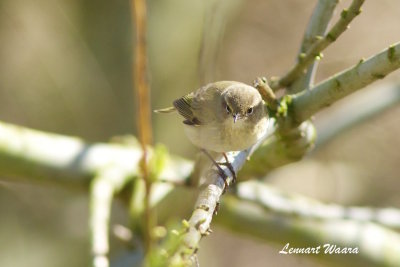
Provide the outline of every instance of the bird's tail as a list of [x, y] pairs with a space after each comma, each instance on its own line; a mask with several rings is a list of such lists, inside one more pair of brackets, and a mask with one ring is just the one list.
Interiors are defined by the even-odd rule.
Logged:
[[175, 111], [176, 109], [173, 107], [169, 107], [167, 108], [154, 110], [155, 113], [170, 113]]

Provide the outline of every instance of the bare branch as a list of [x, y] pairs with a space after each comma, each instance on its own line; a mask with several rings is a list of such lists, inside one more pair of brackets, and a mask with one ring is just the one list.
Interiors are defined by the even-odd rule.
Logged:
[[[341, 106], [340, 110], [336, 110], [336, 111], [327, 115], [324, 115], [323, 119], [318, 121], [319, 126], [318, 137], [316, 141], [316, 148], [320, 147], [342, 133], [368, 120], [381, 114], [387, 110], [399, 104], [400, 102], [400, 85], [390, 85], [386, 84], [365, 92], [361, 95], [357, 96], [357, 98], [353, 98], [345, 104]], [[335, 123], [331, 124], [333, 120]]]
[[[31, 182], [44, 182], [66, 186], [77, 186], [83, 188], [87, 188], [92, 178], [109, 165], [121, 169], [131, 177], [136, 178], [139, 174], [139, 163], [142, 156], [142, 152], [138, 143], [129, 145], [100, 143], [88, 144], [78, 138], [48, 133], [6, 123], [0, 121], [0, 174], [4, 177], [15, 180], [20, 179], [27, 179]], [[245, 164], [245, 168], [239, 173], [240, 178], [248, 179], [255, 176], [260, 176], [277, 167], [299, 159], [307, 151], [315, 133], [312, 128], [307, 126], [297, 134], [299, 142], [291, 142], [289, 147], [283, 139], [273, 136], [265, 139], [263, 143], [253, 154], [250, 161]], [[177, 156], [167, 155], [165, 162], [159, 176], [161, 180], [182, 183], [188, 178], [193, 168], [193, 163]], [[269, 119], [269, 131], [273, 132], [276, 127], [274, 120]], [[153, 151], [149, 151], [151, 158]]]
[[108, 236], [109, 232], [109, 221], [111, 210], [111, 206], [114, 194], [115, 193], [121, 190], [125, 183], [129, 181], [129, 176], [120, 169], [109, 167], [101, 172], [93, 179], [90, 194], [90, 225], [92, 249], [93, 259], [92, 266], [97, 267], [105, 267], [109, 266], [108, 254], [109, 252], [109, 240]]
[[[42, 175], [47, 175], [46, 170], [50, 170], [52, 174], [62, 172], [63, 168], [68, 169], [70, 162], [77, 162], [73, 169], [78, 176], [71, 177], [82, 181], [86, 181], [83, 174], [90, 175], [100, 172], [106, 166], [113, 166], [124, 169], [129, 175], [135, 175], [138, 169], [132, 170], [132, 162], [139, 162], [141, 155], [140, 148], [129, 149], [119, 145], [98, 144], [85, 147], [87, 153], [80, 153], [79, 149], [75, 152], [77, 139], [48, 134], [0, 123], [0, 144], [3, 149], [5, 145], [9, 145], [7, 153], [0, 149], [0, 162], [4, 164], [4, 158], [11, 158], [8, 165], [12, 169], [19, 169], [14, 174], [30, 177], [30, 170], [43, 168]], [[253, 203], [246, 203], [236, 201], [231, 205], [231, 197], [226, 195], [222, 212], [215, 218], [226, 226], [231, 227], [240, 232], [257, 235], [257, 237], [282, 243], [286, 241], [295, 244], [302, 244], [309, 246], [323, 242], [330, 242], [345, 246], [353, 245], [358, 247], [359, 243], [351, 243], [354, 241], [342, 240], [349, 235], [344, 229], [349, 229], [354, 233], [358, 233], [360, 238], [371, 235], [369, 231], [378, 231], [379, 237], [389, 240], [387, 246], [390, 251], [395, 250], [399, 247], [396, 242], [397, 234], [370, 223], [345, 220], [300, 220], [288, 214], [271, 214], [271, 211], [266, 212], [264, 207], [260, 209]], [[169, 161], [165, 166], [162, 177], [186, 177], [191, 170], [191, 166], [188, 162], [177, 159]], [[187, 199], [187, 191], [182, 188], [177, 188], [171, 192], [173, 198], [164, 198], [156, 204], [162, 206], [165, 211], [177, 199]], [[204, 192], [215, 190], [217, 193], [212, 192], [213, 196], [218, 198], [223, 189], [223, 183], [214, 171], [210, 171], [209, 176], [217, 179], [216, 188], [205, 189]], [[209, 229], [209, 223], [202, 222], [200, 215], [197, 221], [199, 228], [205, 230]], [[209, 212], [213, 211], [218, 199], [216, 199], [210, 204]], [[365, 252], [371, 245], [362, 244], [359, 248]], [[119, 176], [105, 173], [103, 178], [107, 179]], [[122, 184], [125, 179], [115, 178], [115, 184]], [[327, 230], [330, 226], [335, 232], [329, 234]], [[25, 168], [16, 168], [23, 163], [27, 163]], [[68, 150], [63, 150], [66, 143], [66, 148], [73, 148], [73, 153]], [[240, 161], [245, 162], [246, 158], [244, 153]], [[365, 258], [369, 255], [363, 252], [360, 256]], [[382, 248], [385, 244], [378, 243], [378, 249]], [[67, 175], [62, 181], [70, 181]], [[325, 235], [315, 236], [321, 231]], [[50, 150], [42, 150], [50, 145]], [[198, 202], [197, 207], [201, 207], [202, 202]], [[199, 209], [199, 213], [207, 213], [203, 210]], [[116, 186], [106, 186], [110, 188], [119, 188]], [[54, 171], [54, 166], [58, 167], [58, 171]], [[381, 257], [377, 265], [382, 264]], [[38, 161], [33, 160], [38, 154]], [[196, 221], [192, 222], [194, 228], [196, 225]], [[373, 260], [367, 257], [368, 263]], [[192, 229], [198, 237], [196, 229]], [[5, 167], [3, 166], [0, 170], [4, 171]], [[198, 245], [195, 241], [194, 248]], [[112, 193], [108, 191], [108, 197]], [[61, 154], [60, 151], [67, 151]], [[101, 188], [101, 183], [97, 186]], [[394, 255], [399, 255], [396, 251]], [[277, 220], [280, 222], [278, 227]]]
[[293, 120], [298, 123], [306, 120], [321, 109], [350, 94], [364, 87], [378, 79], [382, 79], [388, 74], [399, 68], [400, 68], [400, 43], [398, 43], [393, 45], [376, 55], [366, 60], [362, 60], [356, 65], [320, 83], [310, 90], [304, 91], [292, 97], [292, 110]]
[[[305, 219], [301, 217], [291, 216], [284, 215], [265, 210], [261, 205], [246, 201], [240, 200], [233, 196], [225, 196], [221, 204], [222, 212], [216, 217], [215, 222], [234, 231], [240, 233], [252, 236], [258, 239], [267, 240], [281, 245], [277, 249], [277, 253], [284, 251], [289, 252], [283, 248], [288, 243], [290, 247], [297, 248], [317, 247], [321, 246], [319, 254], [310, 254], [310, 255], [328, 263], [335, 263], [339, 265], [354, 266], [372, 266], [376, 267], [385, 266], [395, 267], [400, 265], [400, 235], [396, 232], [370, 222], [350, 220], [351, 219]], [[331, 244], [341, 248], [346, 248], [357, 249], [358, 254], [330, 254], [325, 251], [325, 246]]]
[[[230, 183], [232, 182], [232, 174], [229, 173], [229, 169], [223, 166], [226, 176], [228, 177], [226, 181], [222, 178], [214, 166], [213, 168], [206, 172], [204, 181], [209, 181], [201, 190], [195, 205], [195, 208], [188, 222], [187, 230], [183, 237], [183, 241], [180, 248], [177, 251], [173, 257], [178, 259], [173, 260], [179, 262], [187, 262], [197, 250], [200, 241], [202, 237], [208, 235], [210, 231], [210, 225], [214, 214], [217, 214], [219, 202], [221, 195], [226, 191], [225, 182]], [[238, 152], [234, 152], [228, 153], [229, 162], [230, 162], [233, 168], [236, 173], [240, 170], [250, 156], [266, 138], [263, 138], [250, 149]], [[264, 136], [266, 137], [270, 135], [275, 131], [275, 127], [270, 127], [269, 132]]]
[[136, 34], [134, 60], [134, 64], [133, 83], [137, 89], [135, 91], [137, 107], [137, 119], [139, 131], [139, 138], [144, 151], [146, 147], [152, 143], [151, 111], [150, 98], [150, 88], [148, 82], [147, 52], [146, 35], [147, 28], [146, 25], [147, 21], [146, 20], [147, 13], [145, 0], [132, 0], [131, 4], [132, 10], [132, 28], [135, 29]]
[[150, 88], [147, 77], [148, 73], [147, 61], [147, 17], [146, 0], [131, 0], [132, 14], [133, 19], [132, 23], [136, 33], [135, 59], [133, 81], [136, 88], [137, 118], [139, 133], [139, 138], [143, 152], [140, 166], [145, 184], [144, 209], [145, 209], [144, 216], [144, 241], [146, 255], [150, 252], [152, 245], [151, 231], [156, 224], [154, 215], [150, 208], [150, 198], [152, 181], [151, 180], [147, 164], [148, 160], [148, 146], [152, 144], [151, 110], [150, 99]]
[[[195, 209], [189, 222], [188, 232], [184, 235], [184, 246], [178, 251], [178, 255], [182, 256], [184, 260], [191, 256], [197, 249], [202, 236], [207, 235], [214, 212], [224, 187], [222, 179], [216, 177], [210, 178], [213, 182], [206, 187], [200, 195]], [[393, 46], [375, 57], [378, 58], [374, 64], [369, 63], [371, 60], [358, 64], [356, 73], [358, 77], [352, 75], [352, 80], [347, 77], [345, 89], [341, 87], [340, 93], [346, 92], [346, 94], [339, 94], [335, 95], [331, 92], [327, 95], [332, 102], [349, 93], [355, 89], [350, 87], [352, 83], [360, 87], [364, 86], [375, 79], [385, 75], [392, 70], [396, 69], [400, 64], [398, 59], [399, 55], [397, 46]], [[302, 95], [311, 94], [318, 89], [318, 85], [316, 90], [306, 91], [301, 94], [290, 97], [287, 100], [288, 107], [282, 110], [282, 104], [286, 103], [281, 101], [281, 105], [278, 109], [278, 115], [282, 115], [298, 123], [303, 121], [309, 117], [300, 117], [301, 120], [298, 119], [299, 116], [297, 112], [307, 112], [307, 108], [312, 110], [314, 108], [313, 104], [325, 99], [320, 97], [315, 97], [310, 101], [311, 98], [306, 98], [309, 102], [299, 108], [297, 103], [304, 103], [295, 98], [301, 99]], [[292, 127], [287, 128], [282, 123], [283, 128], [280, 132], [281, 135], [285, 133], [290, 135], [290, 130]], [[349, 91], [346, 91], [347, 87], [351, 88]], [[240, 159], [237, 155], [234, 159]], [[335, 80], [340, 80], [337, 76]], [[281, 121], [285, 124], [285, 119]], [[234, 170], [238, 170], [236, 166]], [[299, 130], [297, 127], [295, 130]], [[242, 151], [241, 153], [246, 153]], [[242, 164], [240, 164], [240, 169]]]
[[289, 194], [256, 181], [248, 181], [240, 184], [235, 192], [238, 198], [242, 200], [250, 201], [259, 205], [269, 211], [287, 216], [291, 216], [307, 220], [313, 219], [334, 220], [340, 220], [345, 219], [363, 222], [374, 222], [388, 227], [400, 229], [400, 210], [393, 208], [348, 207], [346, 207], [335, 204], [325, 204], [303, 196], [295, 194]]
[[288, 73], [281, 78], [277, 80], [271, 80], [270, 85], [272, 89], [276, 90], [280, 88], [288, 86], [307, 69], [308, 66], [317, 58], [317, 59], [321, 57], [321, 52], [339, 37], [348, 27], [350, 23], [361, 11], [361, 6], [365, 0], [353, 0], [353, 1], [349, 8], [342, 11], [341, 16], [339, 20], [325, 36], [317, 41], [309, 48], [305, 54], [300, 54], [298, 62]]
[[[15, 180], [20, 179], [29, 179], [29, 182], [38, 182], [43, 181], [64, 186], [75, 186], [87, 188], [92, 178], [97, 175], [108, 166], [119, 169], [130, 176], [136, 178], [139, 174], [139, 163], [142, 156], [142, 152], [138, 143], [129, 145], [97, 143], [93, 144], [87, 144], [78, 138], [44, 132], [2, 122], [0, 122], [0, 174], [4, 177]], [[159, 176], [163, 180], [168, 181], [183, 181], [188, 178], [192, 169], [193, 165], [190, 161], [174, 156], [167, 155], [165, 163]], [[150, 158], [152, 157], [152, 150], [149, 150]]]
[[[319, 0], [314, 10], [304, 35], [301, 47], [299, 54], [303, 54], [307, 52], [312, 45], [317, 41], [319, 36], [323, 36], [331, 20], [339, 0]], [[289, 91], [295, 93], [307, 88], [311, 86], [314, 80], [314, 75], [317, 69], [318, 61], [314, 61], [308, 68], [305, 74], [300, 75], [288, 88]]]
[[307, 120], [300, 125], [289, 131], [289, 130], [282, 134], [277, 133], [265, 140], [253, 154], [250, 159], [250, 161], [245, 164], [239, 175], [241, 181], [250, 179], [254, 179], [254, 177], [264, 177], [269, 172], [278, 167], [300, 160], [306, 153], [312, 149], [316, 138], [316, 131], [312, 123]]

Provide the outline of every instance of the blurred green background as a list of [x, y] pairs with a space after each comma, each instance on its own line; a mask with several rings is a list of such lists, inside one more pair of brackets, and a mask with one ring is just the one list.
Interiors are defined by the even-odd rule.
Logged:
[[[129, 1], [27, 0], [0, 0], [0, 120], [42, 130], [81, 137], [90, 142], [107, 142], [113, 135], [136, 134], [134, 98], [132, 87], [132, 51], [133, 45]], [[175, 99], [212, 80], [234, 80], [250, 83], [257, 76], [279, 76], [292, 66], [310, 15], [317, 1], [301, 0], [256, 0], [248, 1], [238, 0], [224, 1], [148, 0], [148, 46], [153, 108], [167, 107]], [[309, 155], [304, 161], [277, 170], [267, 177], [268, 181], [286, 190], [299, 192], [322, 200], [354, 205], [400, 206], [400, 199], [397, 191], [399, 187], [400, 107], [395, 107], [341, 135]], [[46, 185], [16, 184], [0, 181], [0, 266], [88, 266], [90, 254], [87, 220], [88, 200], [85, 193]], [[400, 2], [395, 0], [366, 1], [361, 15], [351, 24], [351, 28], [325, 51], [317, 76], [318, 82], [358, 62], [360, 58], [370, 56], [399, 40]], [[280, 247], [263, 243], [216, 228], [214, 234], [202, 241], [199, 261], [205, 266], [242, 266], [251, 258], [253, 266], [324, 266], [303, 256], [279, 256]], [[178, 116], [153, 115], [155, 142], [164, 143], [171, 152], [191, 158], [196, 150], [185, 137]], [[400, 71], [342, 101], [316, 116], [316, 128], [322, 131], [336, 122], [329, 119], [343, 107], [366, 92], [376, 90], [377, 86], [400, 83]], [[113, 211], [113, 223], [127, 224], [128, 219], [122, 204], [116, 201]], [[123, 244], [112, 238], [112, 259], [120, 255]], [[351, 1], [341, 1], [340, 8], [348, 6]], [[226, 258], [214, 256], [221, 251], [226, 252]]]

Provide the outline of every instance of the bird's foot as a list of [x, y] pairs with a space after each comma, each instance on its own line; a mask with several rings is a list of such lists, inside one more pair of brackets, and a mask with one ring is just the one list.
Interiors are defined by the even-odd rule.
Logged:
[[[226, 166], [228, 168], [232, 175], [232, 184], [236, 183], [237, 177], [236, 178], [236, 173], [233, 168], [233, 167], [230, 162], [216, 162], [216, 164]], [[224, 171], [225, 177], [226, 175]]]
[[225, 157], [225, 162], [223, 163], [219, 163], [227, 167], [230, 171], [232, 175], [233, 180], [232, 181], [233, 184], [236, 183], [237, 179], [236, 173], [232, 165], [229, 161], [228, 157], [227, 157], [226, 153], [223, 153], [224, 159]]
[[228, 176], [226, 174], [224, 170], [220, 167], [218, 163], [216, 163], [216, 166], [218, 170], [219, 175], [221, 176], [224, 181], [224, 188], [222, 194], [224, 194], [229, 186], [229, 183], [227, 181]]
[[217, 169], [219, 174], [224, 181], [224, 185], [223, 194], [227, 191], [226, 190], [229, 186], [228, 180], [227, 182], [228, 177], [225, 172], [221, 167], [220, 165], [226, 166], [229, 169], [233, 176], [232, 178], [233, 178], [232, 182], [234, 183], [236, 180], [236, 174], [232, 166], [227, 159], [226, 155], [227, 154], [223, 153], [226, 160], [226, 162], [220, 163], [216, 162], [213, 158], [206, 150], [202, 149], [202, 150], [209, 159], [213, 162]]

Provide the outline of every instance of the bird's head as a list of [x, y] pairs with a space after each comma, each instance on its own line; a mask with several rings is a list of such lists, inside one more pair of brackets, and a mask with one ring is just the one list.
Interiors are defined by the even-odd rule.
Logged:
[[232, 117], [234, 124], [239, 120], [248, 120], [253, 121], [263, 115], [264, 113], [263, 105], [261, 96], [258, 91], [254, 88], [250, 86], [243, 84], [236, 85], [230, 86], [223, 92], [223, 104], [226, 114]]

